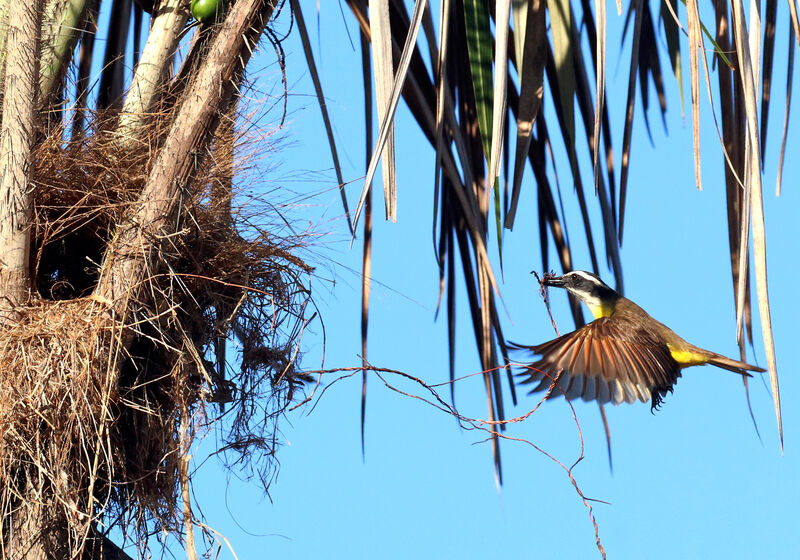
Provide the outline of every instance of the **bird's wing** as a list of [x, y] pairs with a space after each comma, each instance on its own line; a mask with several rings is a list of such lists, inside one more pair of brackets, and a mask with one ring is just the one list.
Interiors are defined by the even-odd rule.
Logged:
[[680, 367], [672, 357], [667, 346], [644, 329], [632, 322], [618, 318], [600, 318], [577, 330], [537, 346], [523, 347], [542, 357], [520, 374], [527, 377], [522, 384], [538, 382], [531, 392], [546, 390], [557, 380], [551, 396], [565, 395], [571, 399], [596, 400], [601, 403], [646, 402], [652, 399], [653, 406], [658, 406], [661, 397], [670, 391], [680, 375]]

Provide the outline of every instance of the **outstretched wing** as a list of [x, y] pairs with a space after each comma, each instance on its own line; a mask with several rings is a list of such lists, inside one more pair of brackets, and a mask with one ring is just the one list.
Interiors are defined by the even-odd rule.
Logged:
[[557, 380], [557, 384], [550, 397], [565, 394], [571, 399], [596, 400], [601, 403], [646, 402], [651, 399], [654, 407], [659, 404], [662, 396], [671, 391], [680, 374], [680, 367], [672, 357], [667, 346], [634, 322], [617, 317], [612, 320], [608, 318], [600, 318], [577, 330], [537, 346], [518, 346], [542, 357], [525, 369], [520, 376], [527, 376], [522, 384], [537, 383], [530, 393], [548, 389], [553, 382]]

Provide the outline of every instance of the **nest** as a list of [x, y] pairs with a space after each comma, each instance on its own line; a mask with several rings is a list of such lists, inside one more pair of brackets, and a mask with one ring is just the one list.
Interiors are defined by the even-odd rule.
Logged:
[[[107, 303], [92, 297], [104, 254], [115, 227], [144, 186], [152, 156], [149, 146], [122, 150], [117, 143], [96, 133], [91, 140], [63, 141], [57, 130], [40, 144], [34, 158], [33, 173], [35, 212], [32, 239], [31, 274], [39, 297], [26, 307], [17, 309], [16, 321], [0, 326], [0, 502], [13, 526], [22, 518], [52, 525], [52, 543], [67, 543], [68, 551], [43, 545], [56, 558], [74, 557], [97, 529], [119, 524], [130, 538], [146, 543], [147, 536], [163, 530], [179, 532], [192, 514], [180, 497], [189, 479], [185, 466], [193, 437], [220, 409], [227, 419], [224, 448], [234, 462], [256, 466], [263, 476], [272, 469], [278, 418], [307, 377], [296, 370], [296, 341], [306, 323], [310, 295], [306, 282], [312, 270], [297, 255], [307, 240], [283, 228], [269, 228], [269, 210], [255, 204], [231, 213], [234, 138], [219, 137], [196, 171], [192, 188], [186, 190], [175, 234], [160, 246], [159, 267], [147, 281], [146, 297], [123, 318], [110, 313]], [[239, 346], [238, 366], [234, 371], [226, 354], [226, 340]]]

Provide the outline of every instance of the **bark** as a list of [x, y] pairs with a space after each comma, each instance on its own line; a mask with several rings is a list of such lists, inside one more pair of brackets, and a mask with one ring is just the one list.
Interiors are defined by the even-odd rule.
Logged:
[[41, 16], [42, 12], [42, 0], [34, 0], [30, 2], [11, 2], [9, 9], [9, 28], [7, 34], [5, 92], [2, 120], [0, 127], [0, 318], [7, 316], [14, 307], [24, 303], [29, 299], [31, 286], [29, 277], [31, 194], [29, 171], [30, 167], [30, 155], [35, 132], [35, 112], [38, 87]]
[[6, 41], [8, 28], [10, 0], [0, 0], [0, 105], [1, 107], [4, 93], [5, 81]]
[[25, 485], [23, 502], [15, 504], [15, 509], [10, 515], [10, 533], [3, 552], [3, 559], [20, 560], [50, 560], [48, 553], [56, 543], [51, 538], [53, 534], [48, 527], [46, 511], [33, 483], [29, 480]]
[[[189, 184], [198, 158], [212, 138], [237, 82], [278, 0], [237, 0], [212, 43], [208, 55], [184, 93], [172, 125], [139, 200], [125, 219], [117, 225], [117, 232], [105, 255], [95, 296], [112, 302], [114, 311], [123, 316], [140, 298], [147, 276], [158, 268], [161, 240], [175, 232], [177, 210], [183, 192]], [[12, 2], [9, 19], [6, 92], [0, 131], [0, 283], [0, 316], [29, 299], [31, 287], [29, 273], [31, 198], [29, 179], [30, 154], [35, 130], [34, 110], [36, 106], [39, 73], [42, 0]], [[19, 497], [23, 506], [0, 521], [5, 526], [0, 539], [4, 558], [11, 551], [14, 559], [39, 560], [70, 557], [60, 549], [68, 544], [65, 534], [65, 519], [51, 519], [46, 508], [36, 505], [44, 502], [32, 494]], [[109, 559], [119, 552], [103, 540], [100, 554]], [[98, 548], [95, 544], [85, 551], [85, 556], [96, 557]]]
[[239, 0], [232, 7], [212, 45], [208, 55], [191, 84], [185, 91], [183, 100], [148, 180], [130, 216], [118, 225], [118, 232], [107, 251], [101, 271], [101, 277], [95, 292], [98, 298], [111, 302], [116, 312], [122, 315], [138, 300], [147, 276], [157, 269], [161, 239], [175, 232], [175, 216], [183, 191], [187, 187], [199, 155], [214, 133], [219, 121], [219, 113], [225, 109], [223, 101], [230, 98], [230, 92], [251, 55], [255, 45], [275, 7], [277, 0]]
[[163, 84], [165, 75], [178, 46], [181, 34], [188, 18], [188, 0], [164, 0], [158, 3], [158, 11], [153, 16], [147, 42], [135, 70], [132, 82], [127, 94], [120, 118], [118, 130], [122, 142], [133, 142], [138, 136], [137, 132], [153, 119], [148, 112], [152, 107]]

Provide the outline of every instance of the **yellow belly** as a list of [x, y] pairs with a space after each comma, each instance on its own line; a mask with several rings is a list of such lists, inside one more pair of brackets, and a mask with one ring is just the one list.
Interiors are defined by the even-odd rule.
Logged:
[[613, 313], [614, 309], [614, 305], [605, 305], [601, 303], [590, 303], [586, 302], [586, 304], [595, 319], [603, 317], [609, 317]]
[[704, 364], [708, 362], [708, 358], [698, 353], [687, 350], [683, 350], [676, 348], [672, 345], [668, 343], [668, 348], [672, 357], [680, 366], [685, 367]]

